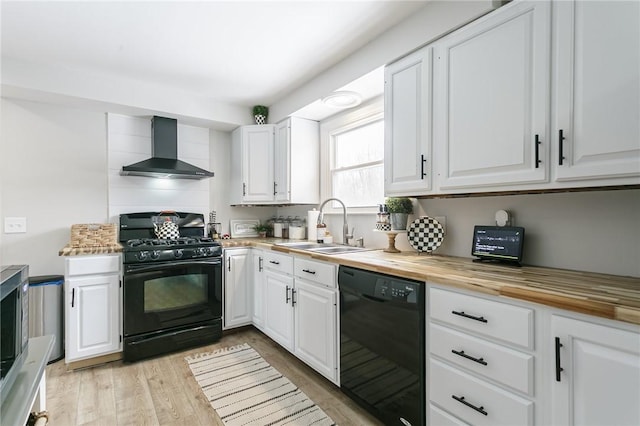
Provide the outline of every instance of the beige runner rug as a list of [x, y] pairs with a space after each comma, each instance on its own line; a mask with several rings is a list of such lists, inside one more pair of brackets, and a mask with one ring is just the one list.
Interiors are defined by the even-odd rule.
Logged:
[[336, 425], [319, 407], [285, 377], [263, 359], [255, 350], [246, 344], [225, 348], [209, 353], [196, 354], [185, 358], [203, 392], [226, 426], [246, 425], [257, 426], [277, 425], [302, 426]]

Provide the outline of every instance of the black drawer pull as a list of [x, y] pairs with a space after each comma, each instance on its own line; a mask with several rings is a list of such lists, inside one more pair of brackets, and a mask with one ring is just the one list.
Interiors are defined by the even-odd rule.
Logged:
[[422, 153], [421, 158], [421, 179], [423, 179], [425, 178], [427, 174], [425, 171], [425, 164], [427, 160], [426, 159], [424, 155]]
[[486, 319], [482, 316], [478, 317], [479, 316], [474, 316], [467, 314], [463, 311], [451, 311], [451, 313], [456, 315], [475, 320], [481, 322], [486, 323], [489, 321]]
[[464, 396], [458, 397], [452, 394], [452, 398], [461, 403], [477, 411], [486, 416], [489, 414], [485, 411], [483, 406], [477, 407], [470, 403], [466, 401]]
[[535, 137], [535, 168], [539, 168], [539, 165], [541, 162], [539, 154], [539, 149], [541, 142], [538, 134], [536, 134]]
[[315, 275], [316, 273], [316, 272], [311, 270], [305, 269], [302, 270], [302, 271], [307, 273]]
[[290, 290], [289, 286], [286, 286], [286, 298], [285, 303], [288, 304], [289, 300], [291, 300], [290, 296], [289, 295], [289, 290]]
[[482, 358], [476, 358], [469, 355], [464, 352], [463, 350], [459, 351], [452, 349], [452, 353], [456, 354], [457, 355], [473, 361], [486, 366], [487, 362]]
[[75, 302], [75, 288], [72, 288], [71, 306], [73, 309]]
[[281, 263], [277, 261], [270, 260], [269, 262], [272, 264], [277, 265], [278, 265]]
[[559, 337], [555, 337], [555, 361], [556, 377], [556, 381], [559, 382], [561, 381], [561, 372], [564, 370], [561, 366], [560, 349], [563, 345], [560, 343], [560, 339]]

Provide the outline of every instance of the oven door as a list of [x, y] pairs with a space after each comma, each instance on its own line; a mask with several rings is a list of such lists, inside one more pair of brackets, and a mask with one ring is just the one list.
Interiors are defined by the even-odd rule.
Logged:
[[168, 330], [183, 326], [221, 318], [222, 308], [222, 258], [211, 258], [204, 260], [178, 261], [138, 265], [125, 265], [123, 290], [124, 296], [124, 331], [125, 337], [133, 336], [144, 333]]

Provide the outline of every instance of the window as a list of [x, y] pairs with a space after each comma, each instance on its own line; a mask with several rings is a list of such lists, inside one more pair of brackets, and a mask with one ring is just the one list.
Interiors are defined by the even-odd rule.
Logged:
[[[383, 167], [384, 149], [384, 124], [381, 101], [357, 110], [336, 116], [322, 123], [322, 143], [327, 154], [323, 159], [324, 185], [322, 193], [324, 198], [334, 197], [343, 201], [347, 207], [366, 211], [376, 207], [384, 198], [384, 171]], [[339, 207], [337, 203], [332, 207]]]

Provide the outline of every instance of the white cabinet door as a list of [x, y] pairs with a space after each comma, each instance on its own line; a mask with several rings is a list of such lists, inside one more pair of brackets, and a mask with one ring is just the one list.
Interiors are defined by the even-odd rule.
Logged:
[[225, 307], [224, 316], [224, 328], [227, 329], [243, 325], [251, 324], [252, 319], [252, 315], [253, 298], [251, 292], [251, 286], [250, 249], [231, 249], [225, 251], [225, 288], [224, 303]]
[[551, 321], [553, 340], [549, 357], [555, 357], [554, 372], [548, 371], [549, 376], [553, 377], [552, 385], [551, 402], [553, 425], [640, 425], [640, 410], [638, 404], [640, 400], [640, 329], [634, 332], [564, 317], [553, 315]]
[[276, 202], [315, 204], [319, 203], [319, 178], [320, 174], [319, 149], [319, 122], [296, 117], [290, 117], [276, 124], [275, 148], [274, 155], [275, 179], [274, 196]]
[[321, 287], [315, 284], [296, 279], [295, 284], [295, 293], [293, 297], [295, 306], [295, 355], [304, 361], [317, 371], [335, 383], [337, 379], [337, 351], [336, 347], [337, 335], [336, 291]]
[[[554, 69], [555, 117], [554, 136], [559, 143], [553, 155], [557, 170], [556, 178], [559, 182], [586, 179], [605, 179], [601, 184], [640, 183], [640, 54], [640, 1], [556, 1], [554, 5], [555, 64]], [[625, 182], [605, 181], [613, 177], [632, 179]], [[560, 131], [564, 139], [561, 146]]]
[[262, 331], [264, 324], [264, 256], [262, 250], [252, 249], [253, 291], [253, 314], [252, 319], [253, 325]]
[[550, 2], [530, 2], [522, 1], [509, 4], [451, 34], [437, 43], [436, 60], [437, 74], [434, 85], [437, 95], [436, 141], [441, 149], [437, 163], [441, 167], [439, 185], [441, 192], [458, 192], [472, 188], [476, 191], [502, 189], [509, 186], [548, 181], [548, 167], [549, 146], [547, 125], [549, 108], [549, 50]]
[[90, 275], [75, 277], [67, 277], [65, 297], [66, 337], [66, 362], [112, 353], [120, 350], [120, 339], [119, 278], [118, 274], [107, 274], [103, 275]]
[[419, 195], [428, 193], [432, 187], [432, 172], [434, 164], [431, 151], [432, 119], [431, 111], [432, 47], [426, 47], [390, 65], [385, 68], [385, 151], [384, 161], [385, 177], [385, 195]]
[[271, 338], [290, 351], [294, 351], [294, 310], [291, 302], [291, 298], [293, 289], [293, 277], [266, 269], [264, 277], [264, 332]]
[[232, 164], [230, 175], [230, 204], [236, 204], [274, 201], [274, 166], [273, 162], [275, 125], [253, 125], [240, 127], [233, 131], [232, 136], [231, 158]]

